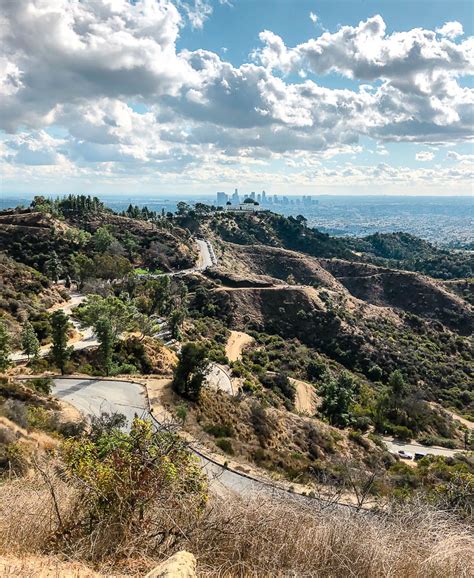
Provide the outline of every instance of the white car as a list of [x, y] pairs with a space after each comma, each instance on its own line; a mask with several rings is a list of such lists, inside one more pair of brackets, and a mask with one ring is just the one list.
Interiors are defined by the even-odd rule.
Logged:
[[407, 459], [412, 460], [414, 456], [413, 455], [413, 454], [404, 450], [399, 450], [398, 453], [399, 457], [400, 457], [403, 459]]

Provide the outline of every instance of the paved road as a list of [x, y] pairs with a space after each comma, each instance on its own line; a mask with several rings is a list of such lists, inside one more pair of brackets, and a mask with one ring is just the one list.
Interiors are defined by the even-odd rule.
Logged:
[[[74, 350], [80, 350], [92, 347], [97, 346], [98, 342], [95, 337], [91, 328], [81, 329], [79, 323], [76, 321], [71, 319], [72, 324], [77, 331], [82, 335], [81, 339], [72, 343], [71, 344]], [[71, 299], [64, 305], [55, 306], [48, 311], [51, 312], [59, 310], [63, 310], [68, 315], [70, 315], [73, 309], [82, 303], [87, 297], [77, 292], [71, 291]], [[18, 362], [27, 361], [27, 356], [20, 352], [13, 352], [10, 359], [14, 362]], [[45, 357], [49, 352], [51, 348], [51, 344], [41, 347], [39, 354], [40, 357]]]
[[206, 377], [206, 381], [210, 387], [216, 389], [224, 391], [229, 394], [234, 395], [234, 390], [230, 376], [227, 370], [221, 366], [215, 363], [211, 363], [209, 371]]
[[201, 271], [206, 269], [217, 263], [217, 260], [214, 253], [212, 246], [210, 242], [206, 240], [199, 240], [195, 240], [199, 248], [200, 254], [200, 258], [197, 267], [191, 271], [197, 270]]
[[173, 277], [179, 277], [203, 271], [216, 264], [217, 264], [217, 259], [211, 244], [209, 240], [197, 239], [196, 241], [199, 251], [198, 263], [192, 268], [171, 272], [156, 274], [147, 273], [138, 275], [142, 278], [158, 278], [166, 276]]
[[389, 450], [397, 454], [399, 450], [403, 450], [413, 454], [417, 453], [430, 454], [449, 457], [464, 450], [455, 449], [457, 450], [437, 447], [426, 446], [412, 442], [413, 443], [406, 443], [395, 440], [392, 438], [384, 438], [384, 442]]
[[[68, 402], [86, 416], [98, 415], [102, 412], [118, 412], [124, 414], [130, 422], [136, 415], [141, 416], [148, 415], [148, 408], [144, 388], [140, 385], [132, 382], [96, 379], [56, 378], [54, 382], [53, 394], [58, 398]], [[273, 490], [267, 486], [259, 482], [230, 471], [201, 456], [201, 461], [206, 472], [211, 479], [213, 485], [216, 490], [226, 491], [231, 490], [243, 495], [247, 495], [264, 490], [268, 493], [288, 496], [288, 494], [278, 489]]]
[[54, 396], [68, 402], [86, 416], [99, 415], [103, 412], [112, 413], [118, 412], [124, 414], [128, 420], [132, 420], [136, 414], [140, 416], [148, 414], [146, 398], [143, 387], [136, 383], [111, 380], [105, 380], [93, 378], [76, 379], [56, 378], [54, 382]]
[[[186, 275], [205, 270], [217, 262], [212, 246], [208, 240], [196, 240], [200, 253], [198, 262], [196, 266], [190, 269], [157, 275], [146, 275], [147, 277], [174, 276], [179, 276]], [[81, 339], [71, 344], [74, 350], [81, 350], [93, 347], [97, 347], [99, 344], [91, 328], [81, 329], [78, 322], [70, 319], [75, 329], [82, 334]], [[50, 311], [62, 309], [67, 315], [71, 314], [72, 310], [86, 299], [86, 296], [74, 291], [71, 294], [71, 298], [66, 304], [53, 307]], [[27, 361], [28, 357], [24, 354], [20, 352], [14, 352], [10, 358], [15, 363]], [[39, 357], [45, 357], [50, 352], [51, 344], [40, 348]]]

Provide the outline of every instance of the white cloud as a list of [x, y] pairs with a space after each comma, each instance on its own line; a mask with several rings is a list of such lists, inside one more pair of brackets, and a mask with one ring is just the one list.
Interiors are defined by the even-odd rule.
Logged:
[[389, 154], [389, 152], [385, 146], [378, 144], [376, 147], [376, 151], [375, 149], [376, 154], [383, 156], [388, 156]]
[[43, 130], [36, 133], [26, 134], [21, 134], [11, 137], [3, 143], [3, 156], [7, 162], [22, 165], [40, 166], [45, 165], [60, 165], [68, 164], [66, 157], [59, 151], [66, 142], [62, 139], [55, 139]]
[[435, 72], [444, 70], [455, 73], [463, 73], [472, 72], [474, 67], [473, 40], [468, 39], [458, 45], [445, 38], [438, 39], [433, 31], [417, 28], [404, 32], [395, 32], [390, 35], [386, 34], [386, 25], [380, 14], [361, 22], [356, 26], [343, 26], [335, 33], [326, 32], [293, 48], [287, 48], [279, 36], [262, 33], [259, 38], [266, 46], [255, 54], [265, 63], [270, 63], [272, 67], [287, 71], [289, 59], [299, 68], [303, 63], [316, 74], [326, 74], [332, 72], [337, 72], [351, 78], [362, 80], [390, 79], [403, 80], [409, 78], [416, 84], [418, 75], [430, 75]]
[[417, 161], [423, 162], [427, 162], [433, 160], [434, 156], [435, 156], [433, 152], [427, 151], [421, 151], [417, 153], [416, 153], [415, 157]]
[[[184, 11], [193, 29], [202, 29], [206, 20], [213, 14], [213, 6], [206, 0], [178, 0], [178, 4]], [[226, 3], [221, 0], [220, 4]]]
[[175, 43], [181, 22], [179, 11], [167, 1], [138, 0], [134, 4], [124, 0], [84, 0], [80, 2], [65, 0], [26, 0], [19, 2], [0, 0], [2, 19], [2, 50], [9, 63], [0, 85], [8, 88], [0, 106], [0, 117], [4, 129], [15, 130], [21, 123], [38, 127], [54, 120], [58, 107], [65, 103], [106, 96], [126, 98], [137, 94], [144, 98], [176, 93], [192, 73], [185, 61], [176, 55]]
[[[4, 55], [0, 62], [0, 116], [6, 130], [20, 133], [5, 140], [4, 148], [8, 174], [14, 174], [14, 165], [38, 167], [38, 174], [51, 175], [59, 165], [73, 175], [119, 179], [134, 175], [146, 179], [184, 179], [202, 182], [222, 174], [224, 178], [260, 171], [259, 178], [286, 179], [283, 172], [271, 173], [270, 162], [279, 162], [289, 170], [302, 171], [301, 183], [308, 184], [312, 178], [309, 171], [318, 168], [317, 179], [330, 179], [330, 172], [346, 183], [381, 178], [402, 182], [409, 173], [382, 163], [370, 173], [347, 163], [342, 170], [323, 167], [333, 156], [360, 154], [360, 136], [377, 140], [376, 154], [387, 155], [383, 142], [454, 143], [472, 138], [474, 92], [457, 81], [472, 70], [474, 43], [471, 38], [457, 44], [445, 33], [418, 29], [388, 35], [380, 15], [352, 27], [344, 26], [334, 33], [326, 32], [291, 49], [269, 29], [259, 35], [264, 46], [254, 52], [254, 61], [235, 66], [209, 50], [176, 51], [176, 41], [184, 20], [174, 5], [167, 0], [84, 0], [80, 2], [68, 0], [0, 0], [3, 19], [1, 30]], [[191, 2], [180, 8], [197, 28], [209, 17], [208, 2]], [[363, 81], [359, 88], [345, 89], [324, 87], [324, 75], [334, 72]], [[53, 124], [60, 129], [61, 139], [51, 137], [44, 129]], [[460, 178], [466, 173], [465, 159], [450, 157], [459, 162]], [[432, 152], [417, 153], [417, 160], [431, 160]], [[140, 104], [141, 114], [132, 109], [131, 103]], [[300, 74], [296, 82], [288, 73]], [[290, 177], [299, 183], [297, 174]]]
[[252, 57], [260, 62], [264, 66], [270, 70], [276, 68], [286, 73], [288, 73], [296, 68], [299, 57], [297, 53], [287, 48], [282, 38], [269, 30], [264, 30], [259, 35], [260, 41], [264, 44], [263, 48], [256, 50], [252, 53]]
[[386, 26], [381, 16], [374, 16], [356, 26], [343, 26], [336, 33], [325, 32], [318, 37], [289, 49], [280, 37], [267, 30], [259, 35], [264, 47], [253, 52], [254, 59], [270, 70], [278, 70], [286, 74], [304, 69], [320, 76], [335, 72], [355, 80], [372, 82], [379, 81], [378, 85], [361, 85], [361, 89], [374, 95], [371, 113], [385, 119], [372, 133], [377, 138], [387, 140], [406, 140], [424, 142], [443, 142], [466, 139], [472, 135], [474, 100], [474, 90], [458, 84], [458, 77], [470, 74], [474, 71], [474, 39], [470, 38], [458, 44], [444, 37], [439, 39], [433, 31], [416, 28], [405, 32], [386, 34]]
[[474, 154], [462, 154], [458, 153], [455, 151], [449, 151], [447, 154], [447, 158], [457, 161], [461, 163], [465, 163], [470, 164], [474, 163]]
[[464, 34], [464, 32], [462, 24], [456, 21], [446, 22], [442, 27], [436, 29], [437, 33], [450, 39], [454, 39]]
[[309, 17], [312, 22], [316, 24], [318, 21], [318, 16], [314, 12], [310, 12]]

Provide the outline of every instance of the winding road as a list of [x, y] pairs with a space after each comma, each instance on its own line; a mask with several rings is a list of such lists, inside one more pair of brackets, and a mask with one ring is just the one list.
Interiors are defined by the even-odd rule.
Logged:
[[171, 272], [159, 273], [158, 274], [146, 273], [139, 274], [138, 277], [143, 278], [158, 278], [166, 276], [173, 277], [178, 277], [204, 271], [217, 263], [217, 259], [211, 244], [210, 241], [203, 239], [196, 239], [195, 241], [199, 250], [198, 262], [195, 266], [190, 268]]
[[[80, 350], [98, 346], [99, 344], [93, 333], [92, 328], [81, 329], [79, 324], [76, 320], [71, 320], [72, 324], [76, 330], [80, 333], [81, 337], [79, 340], [70, 343], [74, 350]], [[70, 315], [73, 309], [82, 303], [87, 297], [77, 292], [71, 291], [71, 299], [65, 304], [58, 305], [48, 310], [51, 313], [58, 310], [61, 310], [68, 315]], [[20, 352], [13, 352], [10, 358], [15, 363], [23, 362], [28, 360], [28, 356]], [[51, 348], [51, 344], [49, 344], [40, 348], [39, 355], [41, 357], [45, 357], [49, 352]]]
[[[158, 275], [139, 275], [142, 277], [181, 276], [203, 271], [217, 263], [217, 261], [211, 244], [208, 240], [197, 239], [196, 243], [199, 249], [199, 257], [196, 266], [192, 268]], [[70, 342], [74, 350], [81, 350], [93, 347], [97, 347], [99, 343], [90, 327], [82, 329], [77, 321], [71, 319], [72, 324], [81, 336], [79, 340]], [[50, 312], [61, 310], [65, 313], [70, 316], [73, 309], [82, 303], [87, 297], [77, 292], [71, 291], [71, 298], [67, 303], [57, 305], [48, 310]], [[11, 354], [10, 358], [13, 363], [20, 363], [28, 360], [28, 356], [21, 352], [15, 352]], [[47, 356], [51, 348], [50, 344], [40, 348], [39, 357], [43, 357]], [[225, 376], [220, 378], [225, 383]], [[225, 384], [227, 389], [230, 384]]]
[[[53, 393], [56, 397], [71, 404], [86, 416], [100, 415], [103, 411], [110, 413], [117, 412], [125, 415], [129, 422], [136, 416], [149, 416], [148, 401], [144, 387], [140, 384], [129, 381], [89, 378], [55, 378], [54, 382]], [[336, 504], [319, 497], [315, 498], [293, 492], [277, 485], [270, 481], [259, 480], [246, 474], [227, 469], [203, 454], [196, 448], [191, 446], [192, 451], [198, 456], [204, 470], [208, 476], [214, 491], [226, 496], [231, 491], [244, 497], [262, 493], [282, 499], [290, 499], [313, 503], [318, 502], [323, 503], [325, 507], [356, 507], [348, 503], [342, 503]], [[436, 453], [433, 448], [422, 448], [428, 453]]]
[[401, 442], [391, 438], [383, 438], [385, 444], [390, 452], [397, 453], [402, 450], [413, 454], [417, 453], [422, 454], [430, 454], [438, 456], [451, 457], [455, 454], [464, 451], [457, 449], [455, 450], [446, 448], [422, 445], [414, 442], [410, 443]]
[[[134, 382], [91, 378], [55, 378], [53, 392], [55, 397], [71, 404], [86, 416], [97, 416], [103, 412], [112, 413], [116, 412], [124, 414], [129, 422], [136, 416], [149, 416], [147, 397], [143, 386]], [[206, 472], [211, 480], [215, 490], [223, 492], [231, 490], [242, 495], [247, 495], [264, 490], [268, 494], [289, 496], [287, 492], [264, 482], [260, 482], [245, 475], [231, 471], [204, 457], [197, 449], [193, 449], [200, 459]]]

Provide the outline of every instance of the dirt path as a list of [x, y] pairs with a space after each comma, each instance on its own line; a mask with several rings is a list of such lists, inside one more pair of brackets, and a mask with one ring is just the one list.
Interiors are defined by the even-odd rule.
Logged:
[[230, 362], [236, 361], [240, 359], [243, 351], [244, 347], [254, 342], [254, 338], [247, 334], [243, 332], [237, 331], [231, 331], [225, 350], [227, 356]]
[[448, 409], [443, 407], [438, 404], [431, 402], [430, 405], [435, 408], [440, 409], [451, 416], [453, 419], [459, 422], [463, 425], [468, 429], [470, 430], [474, 430], [474, 423], [471, 421], [467, 419], [460, 416], [451, 410]]
[[290, 378], [290, 382], [294, 385], [296, 390], [295, 407], [298, 412], [312, 416], [315, 414], [320, 400], [316, 393], [314, 386], [309, 383], [292, 378]]

